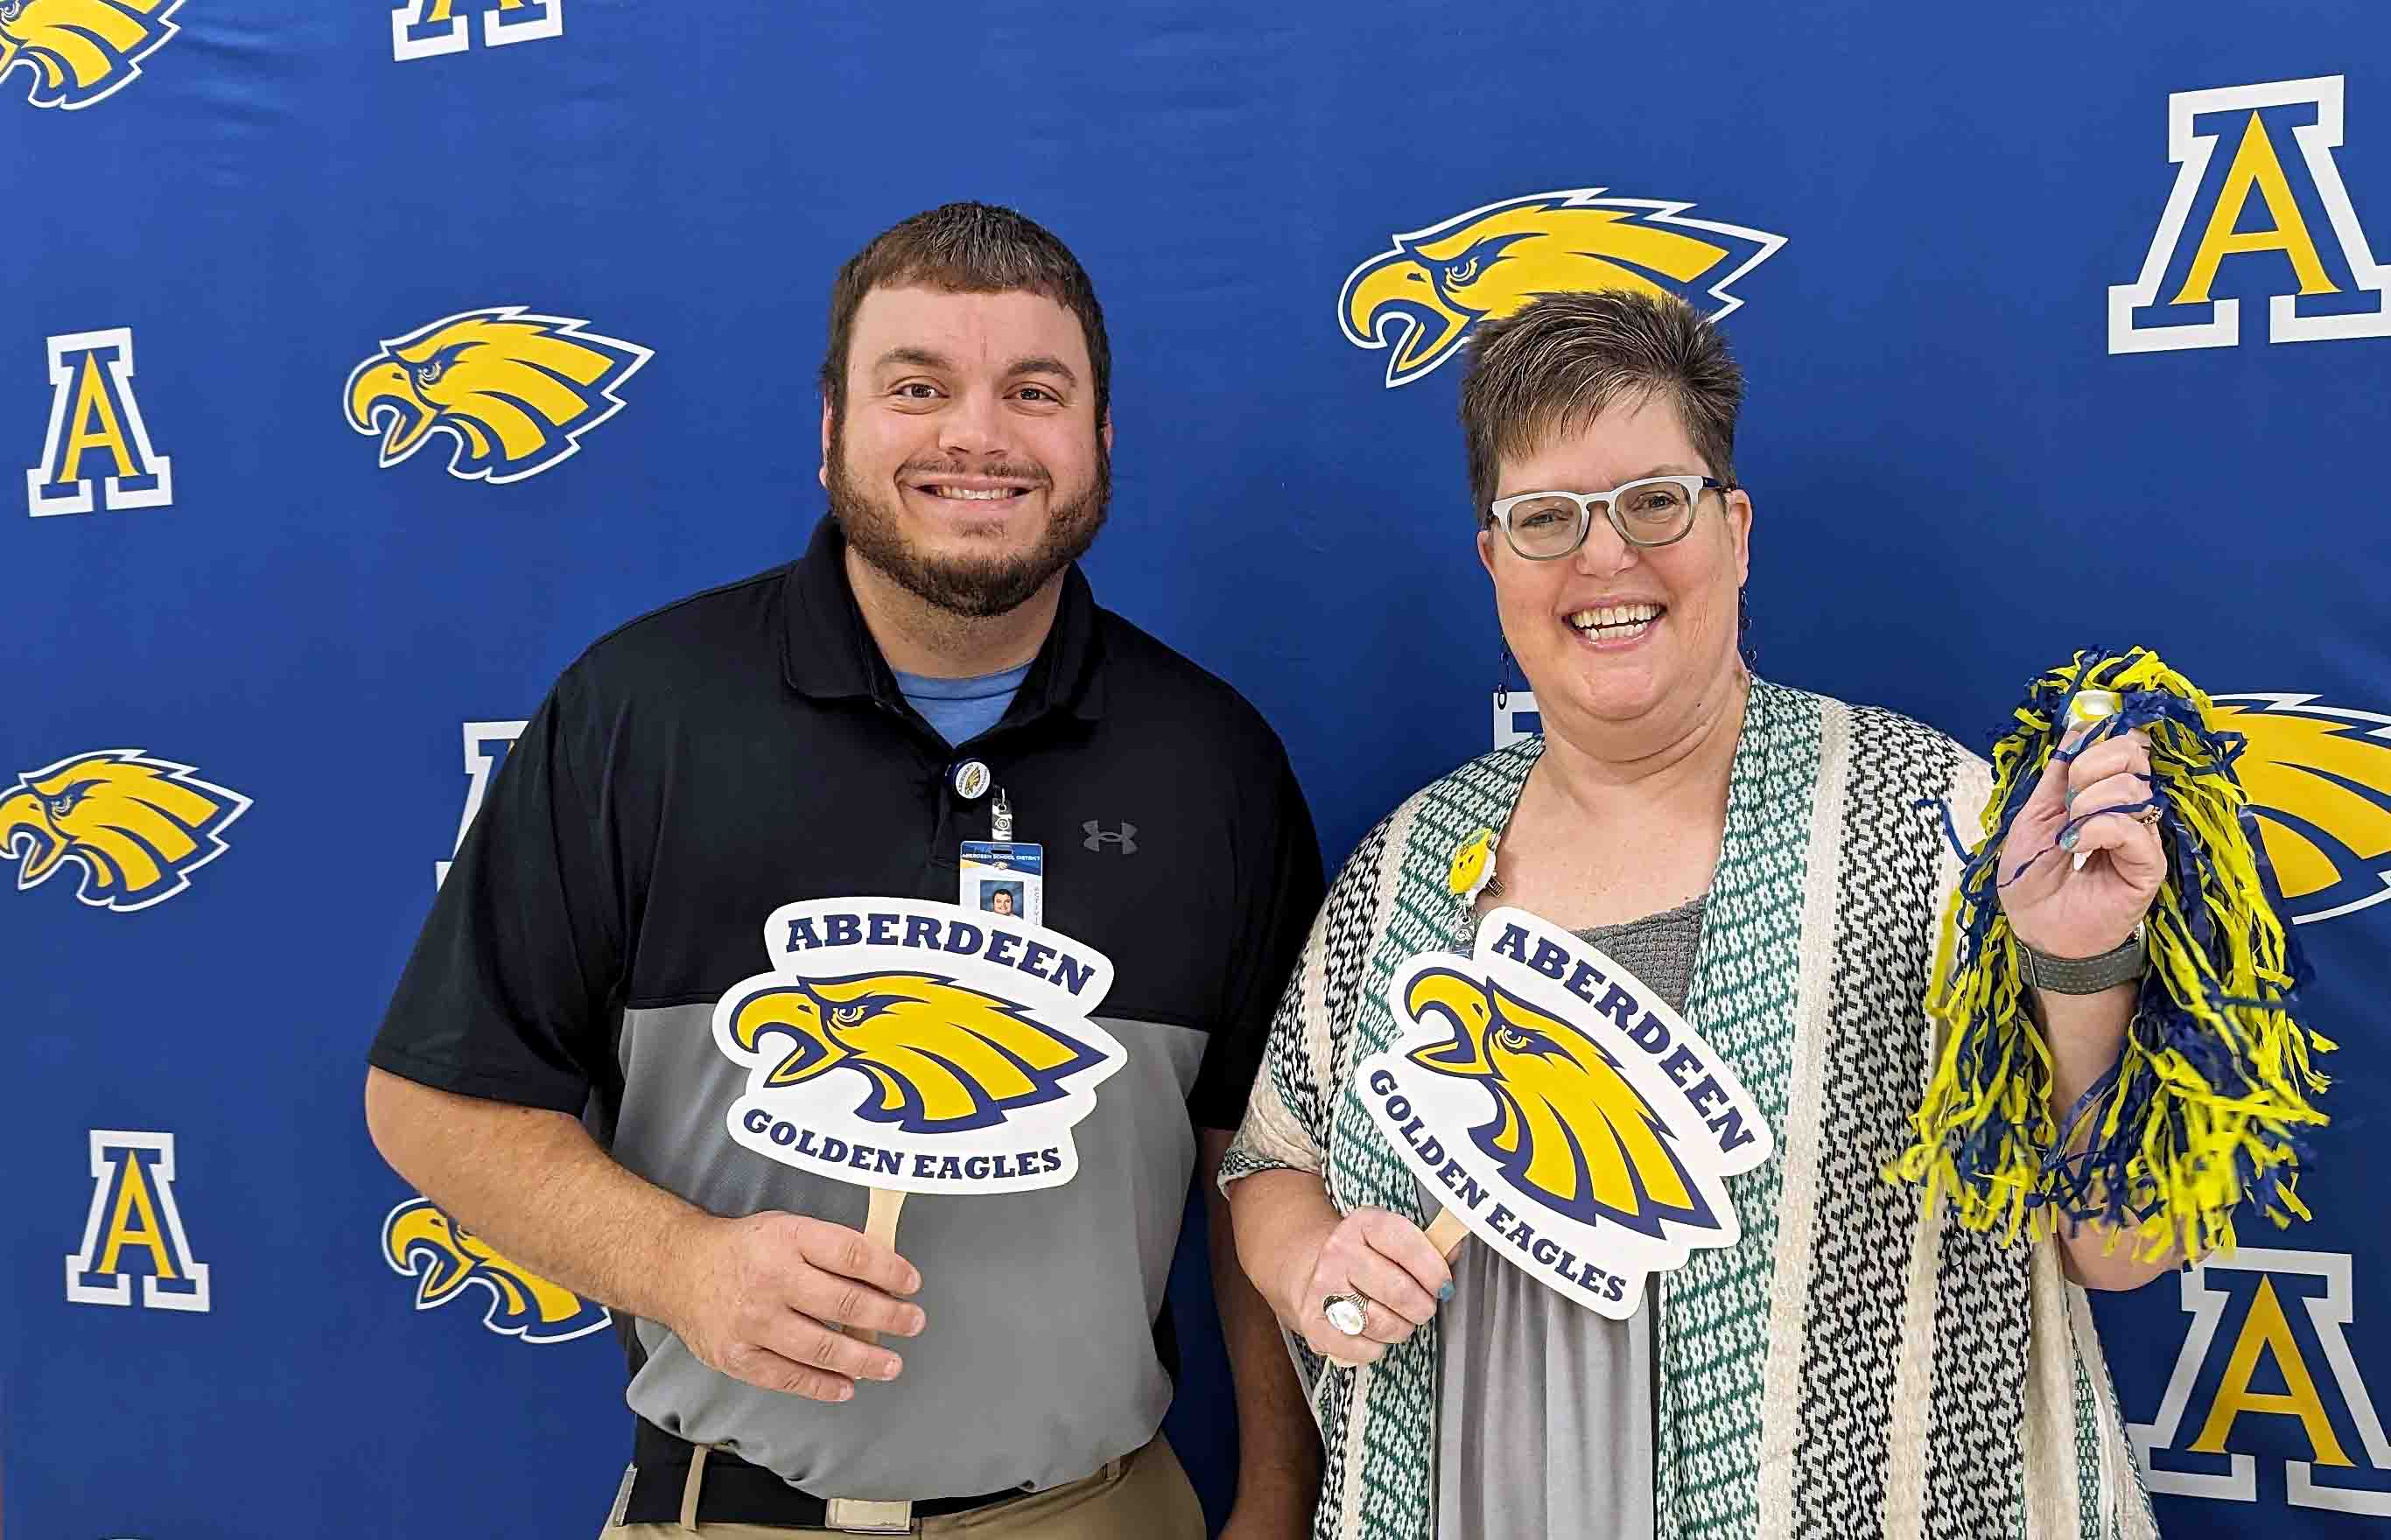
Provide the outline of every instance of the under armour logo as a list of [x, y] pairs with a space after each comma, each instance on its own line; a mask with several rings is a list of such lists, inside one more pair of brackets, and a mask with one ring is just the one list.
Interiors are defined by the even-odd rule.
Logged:
[[1118, 846], [1121, 854], [1134, 854], [1138, 848], [1135, 841], [1136, 826], [1124, 822], [1118, 831], [1105, 829], [1098, 820], [1087, 820], [1082, 825], [1087, 836], [1083, 842], [1084, 849], [1101, 852], [1107, 844]]

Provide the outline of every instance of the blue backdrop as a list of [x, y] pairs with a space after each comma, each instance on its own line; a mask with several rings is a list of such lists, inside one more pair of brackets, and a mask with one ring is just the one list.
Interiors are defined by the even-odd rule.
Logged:
[[[1487, 744], [1497, 635], [1475, 560], [1448, 363], [1476, 318], [1604, 271], [1576, 237], [1595, 211], [1703, 243], [1674, 271], [1630, 268], [1721, 314], [1752, 380], [1738, 465], [1758, 506], [1751, 610], [1764, 674], [1917, 714], [1984, 747], [2028, 675], [2084, 644], [2149, 642], [2235, 707], [2270, 844], [2320, 977], [2309, 1014], [2343, 1047], [2305, 1225], [2099, 1312], [2168, 1533], [2358, 1537], [2391, 1520], [2391, 1260], [2366, 1152], [2391, 1075], [2381, 1012], [2391, 897], [2391, 546], [2374, 505], [2391, 326], [2368, 234], [2391, 251], [2391, 19], [2375, 4], [2038, 4], [1938, 12], [1893, 3], [1524, 6], [984, 3], [956, 9], [610, 0], [0, 0], [0, 445], [27, 474], [25, 514], [2, 517], [0, 833], [21, 891], [0, 894], [0, 1166], [18, 1199], [1, 1270], [0, 1512], [19, 1535], [195, 1540], [594, 1533], [627, 1453], [618, 1353], [591, 1313], [385, 1249], [385, 1219], [413, 1198], [371, 1151], [358, 1110], [363, 1050], [474, 795], [554, 674], [599, 632], [665, 600], [790, 558], [818, 512], [815, 370], [831, 274], [873, 231], [950, 197], [1015, 204], [1064, 236], [1098, 280], [1118, 353], [1116, 519], [1088, 563], [1101, 597], [1242, 687], [1286, 737], [1333, 862], [1400, 795]], [[478, 408], [377, 357], [438, 321], [505, 306], [576, 324], [603, 377]], [[1218, 1513], [1234, 1438], [1216, 1345], [1197, 1327], [1172, 1431]], [[381, 463], [391, 416], [432, 424], [407, 456]], [[1471, 255], [1498, 228], [1542, 266]], [[1202, 1315], [1201, 1264], [1183, 1254], [1178, 1300]], [[386, 415], [353, 420], [353, 375]]]

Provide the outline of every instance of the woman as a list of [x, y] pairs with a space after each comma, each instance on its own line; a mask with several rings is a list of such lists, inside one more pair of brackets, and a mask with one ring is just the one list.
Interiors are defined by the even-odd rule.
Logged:
[[[1883, 1182], [1932, 1062], [1924, 999], [1935, 922], [1958, 873], [1935, 802], [1970, 828], [1990, 791], [1984, 764], [1923, 725], [1753, 679], [1738, 651], [1751, 507], [1730, 466], [1742, 378], [1714, 330], [1674, 299], [1610, 293], [1553, 296], [1479, 330], [1461, 402], [1485, 565], [1507, 643], [1536, 694], [1544, 735], [1477, 760], [1410, 798], [1363, 841], [1325, 906], [1281, 1009], [1246, 1123], [1223, 1166], [1242, 1262], [1300, 1352], [1326, 1455], [1316, 1534], [1379, 1540], [1544, 1535], [2153, 1535], [2081, 1287], [2136, 1287], [2166, 1266], [2108, 1254], [2097, 1229], [2038, 1245], [1966, 1231]], [[1432, 1206], [1347, 1087], [1355, 1064], [1395, 1033], [1384, 988], [1405, 957], [1467, 946], [1478, 913], [1500, 902], [1582, 933], [1682, 1009], [1767, 1110], [1779, 1153], [1730, 1186], [1743, 1238], [1653, 1279], [1634, 1318], [1613, 1322], [1564, 1300], [1472, 1239], [1448, 1266], [1420, 1228]], [[2035, 860], [2003, 897], [2018, 938], [2043, 957], [2096, 960], [2043, 969], [2056, 1105], [2063, 1110], [2116, 1059], [2131, 1007], [2140, 920], [2163, 875], [2156, 834], [2125, 813], [2082, 824], [2061, 854], [2053, 839], [2069, 817], [2145, 801], [2146, 745], [2120, 738], [2057, 768], [2014, 827], [2007, 863]], [[1497, 831], [1493, 878], [1474, 893], [1453, 892], [1448, 865], [1480, 828]]]

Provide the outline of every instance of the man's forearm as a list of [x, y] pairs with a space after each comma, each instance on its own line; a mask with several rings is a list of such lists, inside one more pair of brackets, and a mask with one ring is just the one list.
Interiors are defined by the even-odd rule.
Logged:
[[1208, 1129], [1202, 1134], [1202, 1177], [1205, 1184], [1212, 1282], [1233, 1378], [1240, 1430], [1238, 1505], [1258, 1526], [1293, 1534], [1307, 1532], [1318, 1488], [1321, 1462], [1318, 1437], [1273, 1313], [1240, 1266], [1229, 1207], [1213, 1180], [1230, 1136]]
[[698, 1208], [632, 1174], [612, 1160], [570, 1114], [455, 1095], [372, 1069], [366, 1087], [367, 1118], [378, 1149], [399, 1174], [514, 1263], [608, 1307], [669, 1324], [675, 1266], [689, 1251], [688, 1238], [710, 1217]]

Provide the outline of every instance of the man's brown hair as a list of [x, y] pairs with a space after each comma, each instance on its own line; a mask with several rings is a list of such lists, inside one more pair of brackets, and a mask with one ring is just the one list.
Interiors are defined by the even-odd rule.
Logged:
[[1734, 486], [1732, 457], [1737, 419], [1743, 395], [1743, 376], [1717, 329], [1685, 302], [1672, 295], [1626, 290], [1556, 293], [1536, 299], [1510, 316], [1480, 323], [1473, 337], [1459, 399], [1476, 518], [1482, 526], [1497, 492], [1501, 460], [1532, 452], [1559, 435], [1581, 430], [1614, 404], [1656, 394], [1671, 402], [1712, 477]]
[[864, 296], [875, 288], [921, 286], [964, 293], [1030, 292], [1047, 297], [1071, 312], [1080, 323], [1090, 359], [1096, 419], [1100, 425], [1108, 415], [1110, 354], [1103, 315], [1091, 279], [1068, 248], [1050, 232], [1014, 210], [978, 202], [953, 202], [916, 214], [877, 236], [842, 267], [832, 288], [827, 350], [821, 369], [820, 387], [835, 417], [843, 417], [846, 401], [846, 373], [854, 318]]

